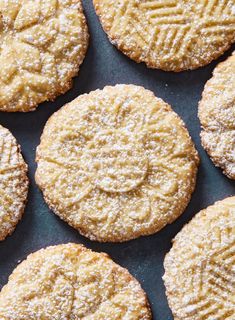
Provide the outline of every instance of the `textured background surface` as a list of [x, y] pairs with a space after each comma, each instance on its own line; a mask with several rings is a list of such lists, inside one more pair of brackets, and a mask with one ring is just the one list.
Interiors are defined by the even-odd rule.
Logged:
[[[163, 260], [165, 255], [171, 247], [171, 240], [182, 227], [187, 222], [201, 209], [227, 196], [235, 194], [235, 183], [223, 176], [220, 170], [215, 168], [201, 146], [199, 136], [200, 125], [197, 116], [197, 106], [205, 83], [211, 76], [212, 71], [218, 61], [213, 63], [208, 66], [195, 71], [177, 74], [154, 70], [148, 70], [144, 64], [139, 65], [129, 59], [119, 52], [110, 44], [99, 23], [93, 9], [91, 0], [83, 0], [91, 37], [88, 53], [79, 75], [74, 81], [74, 86], [68, 93], [60, 97], [52, 103], [44, 103], [34, 113], [20, 114], [10, 114], [0, 113], [0, 124], [10, 129], [21, 145], [24, 157], [29, 166], [30, 189], [28, 203], [25, 214], [12, 236], [0, 243], [0, 289], [7, 281], [8, 277], [19, 261], [23, 259], [30, 253], [48, 245], [71, 242], [81, 243], [97, 251], [106, 251], [118, 263], [127, 268], [141, 283], [148, 295], [152, 308], [154, 319], [169, 320], [173, 319], [167, 304], [163, 282], [161, 278], [164, 272], [163, 267]], [[50, 115], [66, 103], [72, 100], [81, 94], [109, 84], [113, 85], [118, 83], [131, 83], [143, 86], [153, 91], [159, 97], [170, 103], [173, 108], [184, 120], [200, 154], [201, 160], [196, 190], [188, 207], [184, 214], [174, 223], [155, 235], [120, 244], [101, 244], [87, 240], [49, 211], [34, 181], [35, 163], [35, 150], [45, 123]], [[226, 54], [219, 61], [224, 60], [232, 50]]]

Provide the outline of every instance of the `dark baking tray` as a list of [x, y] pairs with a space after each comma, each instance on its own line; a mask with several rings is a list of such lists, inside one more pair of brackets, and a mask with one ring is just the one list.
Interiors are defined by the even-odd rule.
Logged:
[[[59, 97], [53, 102], [43, 104], [34, 112], [24, 114], [20, 113], [14, 114], [0, 113], [0, 124], [10, 129], [21, 145], [24, 156], [29, 166], [30, 187], [27, 207], [22, 220], [18, 225], [15, 232], [4, 241], [0, 243], [0, 289], [7, 281], [8, 277], [19, 261], [23, 260], [30, 253], [44, 247], [55, 244], [71, 242], [82, 243], [93, 250], [107, 252], [116, 262], [125, 267], [139, 280], [146, 291], [150, 301], [153, 313], [153, 319], [169, 320], [173, 319], [167, 303], [162, 276], [164, 272], [163, 265], [164, 257], [171, 247], [171, 240], [181, 229], [197, 212], [218, 200], [234, 194], [235, 190], [235, 184], [223, 175], [220, 169], [216, 169], [201, 146], [199, 137], [200, 125], [197, 116], [197, 108], [205, 82], [211, 77], [212, 71], [217, 63], [225, 59], [232, 51], [227, 52], [223, 57], [207, 66], [194, 71], [178, 73], [178, 74], [149, 69], [143, 64], [138, 64], [132, 61], [114, 48], [109, 42], [99, 23], [94, 11], [91, 0], [83, 0], [91, 37], [89, 50], [78, 77], [75, 78], [73, 88], [67, 93]], [[200, 154], [201, 159], [196, 190], [187, 209], [175, 223], [166, 227], [156, 235], [146, 237], [120, 244], [102, 244], [90, 241], [82, 236], [75, 230], [62, 221], [48, 209], [34, 180], [35, 164], [35, 149], [38, 144], [45, 123], [49, 117], [53, 113], [66, 103], [72, 100], [82, 93], [87, 93], [92, 90], [117, 83], [130, 83], [140, 85], [151, 90], [159, 97], [170, 103], [173, 108], [182, 118], [185, 122]]]

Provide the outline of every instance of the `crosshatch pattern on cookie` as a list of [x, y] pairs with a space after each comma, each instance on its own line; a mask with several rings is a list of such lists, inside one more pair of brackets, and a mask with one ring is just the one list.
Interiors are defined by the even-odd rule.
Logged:
[[173, 246], [170, 252], [166, 257], [164, 262], [165, 270], [164, 280], [166, 285], [166, 291], [169, 303], [174, 315], [174, 319], [191, 320], [210, 320], [215, 319], [232, 320], [235, 316], [234, 302], [235, 292], [235, 274], [234, 270], [235, 256], [235, 196], [218, 202], [197, 214], [190, 223], [183, 228], [173, 241]]
[[221, 55], [235, 40], [235, 5], [233, 0], [209, 1], [201, 0], [197, 1], [153, 0], [152, 1], [126, 0], [117, 1], [113, 0], [93, 0], [95, 8], [104, 29], [107, 33], [112, 43], [131, 58], [139, 62], [145, 62], [149, 67], [158, 68], [169, 71], [180, 71], [188, 69], [194, 69], [209, 63], [214, 59]]

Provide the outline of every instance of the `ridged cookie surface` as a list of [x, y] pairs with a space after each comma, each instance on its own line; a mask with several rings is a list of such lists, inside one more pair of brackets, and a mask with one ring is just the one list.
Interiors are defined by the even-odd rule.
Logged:
[[148, 67], [161, 69], [176, 72], [189, 69], [194, 69], [207, 64], [221, 55], [235, 40], [235, 5], [234, 0], [222, 0], [218, 1], [210, 0], [122, 0], [93, 0], [94, 5], [103, 27], [108, 35], [111, 42], [132, 59], [138, 62], [145, 62]]
[[73, 244], [66, 244], [43, 249], [32, 254], [15, 269], [9, 279], [8, 284], [4, 287], [0, 293], [0, 320], [43, 320], [47, 319], [60, 320], [64, 319], [77, 320], [83, 319], [86, 320], [148, 320], [152, 319], [151, 313], [146, 295], [137, 280], [131, 276], [127, 270], [114, 263], [105, 253], [95, 253], [81, 245]]
[[86, 52], [88, 41], [88, 33], [85, 18], [82, 9], [82, 5], [80, 0], [0, 0], [0, 74], [0, 110], [9, 112], [18, 111], [32, 111], [42, 102], [53, 99], [60, 94], [65, 92], [71, 87], [72, 79], [78, 72], [79, 67], [83, 60]]
[[215, 165], [221, 167], [226, 175], [231, 179], [235, 179], [235, 55], [233, 55], [225, 61], [219, 64], [215, 69], [213, 73], [213, 77], [206, 83], [199, 106], [199, 117], [202, 125], [201, 140], [203, 146], [213, 161]]
[[36, 181], [43, 192], [45, 200], [53, 211], [84, 235], [93, 240], [104, 241], [123, 241], [154, 233], [173, 221], [183, 212], [189, 201], [195, 186], [197, 168], [199, 160], [197, 152], [181, 119], [172, 111], [171, 107], [160, 99], [156, 98], [152, 92], [140, 87], [132, 85], [118, 85], [114, 87], [106, 87], [81, 96], [65, 106], [51, 117], [45, 126], [40, 145], [37, 150], [37, 162]]
[[27, 167], [20, 152], [20, 148], [17, 143], [15, 139], [9, 131], [0, 125], [0, 241], [5, 239], [5, 237], [13, 232], [17, 223], [20, 220], [23, 213], [27, 196], [28, 186]]
[[167, 255], [164, 262], [165, 272], [164, 278], [168, 300], [170, 306], [173, 312], [175, 320], [235, 320], [235, 196], [218, 202], [204, 210], [200, 211], [191, 222], [184, 227], [178, 234], [173, 241], [173, 246], [171, 250]]

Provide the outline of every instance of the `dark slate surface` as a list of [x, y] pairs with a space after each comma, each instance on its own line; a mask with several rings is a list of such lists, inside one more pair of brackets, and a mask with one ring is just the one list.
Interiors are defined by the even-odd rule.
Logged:
[[[19, 261], [23, 260], [28, 254], [41, 248], [50, 245], [69, 242], [82, 243], [96, 251], [106, 251], [118, 263], [127, 268], [141, 283], [148, 295], [153, 313], [153, 319], [169, 320], [173, 319], [167, 303], [162, 276], [164, 272], [163, 261], [165, 255], [171, 247], [171, 240], [181, 229], [200, 209], [204, 208], [218, 200], [234, 194], [235, 190], [235, 184], [224, 176], [219, 169], [215, 168], [201, 146], [199, 135], [200, 126], [197, 116], [197, 108], [205, 82], [211, 77], [212, 71], [217, 63], [225, 59], [232, 51], [231, 50], [218, 60], [205, 67], [195, 71], [185, 72], [179, 74], [147, 69], [145, 65], [135, 63], [114, 48], [109, 42], [99, 23], [94, 11], [91, 0], [83, 0], [91, 37], [89, 50], [78, 77], [74, 78], [74, 86], [69, 92], [58, 98], [52, 103], [44, 103], [35, 112], [23, 114], [14, 114], [0, 113], [0, 124], [10, 129], [22, 147], [23, 154], [29, 166], [30, 188], [28, 202], [24, 216], [13, 234], [0, 244], [0, 288], [7, 283], [8, 277]], [[72, 100], [82, 93], [86, 93], [98, 88], [102, 88], [106, 85], [113, 85], [119, 83], [130, 83], [140, 85], [153, 91], [159, 97], [170, 103], [172, 107], [184, 120], [200, 154], [201, 159], [196, 190], [188, 207], [184, 214], [174, 223], [155, 235], [120, 244], [102, 244], [90, 241], [83, 237], [75, 230], [70, 227], [51, 212], [43, 200], [42, 195], [34, 182], [35, 162], [35, 150], [45, 123], [49, 117], [53, 113], [66, 103]]]

